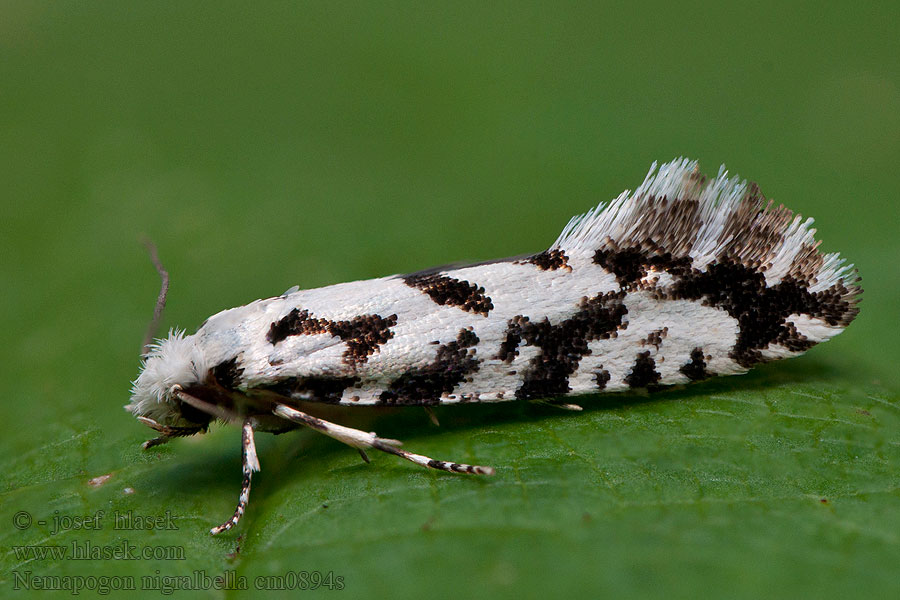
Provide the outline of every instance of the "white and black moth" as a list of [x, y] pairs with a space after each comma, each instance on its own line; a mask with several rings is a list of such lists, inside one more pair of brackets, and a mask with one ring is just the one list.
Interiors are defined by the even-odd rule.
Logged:
[[252, 472], [259, 469], [253, 431], [281, 432], [303, 424], [360, 450], [377, 449], [436, 470], [492, 475], [492, 468], [437, 460], [400, 449], [400, 442], [322, 420], [299, 410], [298, 400], [348, 405], [425, 406], [473, 402], [546, 399], [578, 409], [559, 397], [688, 383], [717, 375], [742, 373], [757, 363], [795, 356], [841, 332], [857, 314], [860, 291], [857, 273], [836, 254], [820, 254], [810, 220], [765, 200], [755, 184], [728, 177], [723, 169], [712, 181], [700, 174], [696, 162], [680, 159], [652, 169], [640, 187], [571, 220], [549, 250], [527, 256], [288, 292], [212, 315], [192, 336], [177, 330], [148, 347], [127, 410], [160, 434], [144, 447], [205, 431], [214, 419], [243, 422], [243, 486], [234, 516], [210, 532], [215, 534], [235, 526], [247, 506]]

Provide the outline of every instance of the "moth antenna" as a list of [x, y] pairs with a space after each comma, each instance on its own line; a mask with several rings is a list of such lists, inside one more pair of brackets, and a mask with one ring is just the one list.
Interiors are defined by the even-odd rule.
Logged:
[[157, 249], [154, 243], [149, 238], [145, 237], [141, 241], [147, 250], [150, 256], [153, 265], [159, 274], [161, 279], [161, 284], [152, 319], [148, 326], [144, 339], [142, 347], [142, 355], [146, 355], [149, 351], [152, 341], [156, 336], [158, 329], [166, 303], [169, 284], [169, 275], [162, 265], [159, 259]]

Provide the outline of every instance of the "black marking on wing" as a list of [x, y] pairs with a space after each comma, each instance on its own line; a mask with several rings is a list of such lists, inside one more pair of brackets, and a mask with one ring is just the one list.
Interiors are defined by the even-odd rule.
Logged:
[[341, 338], [349, 346], [343, 357], [345, 362], [353, 364], [366, 362], [369, 356], [375, 352], [379, 347], [393, 337], [393, 332], [389, 330], [397, 323], [397, 315], [393, 314], [385, 318], [375, 315], [366, 315], [347, 321], [334, 322], [329, 328], [329, 332]]
[[555, 270], [563, 268], [571, 272], [572, 268], [568, 264], [568, 257], [560, 248], [552, 249], [533, 255], [522, 261], [517, 261], [517, 264], [532, 264], [543, 270]]
[[507, 362], [512, 362], [519, 353], [518, 348], [522, 340], [522, 325], [529, 325], [529, 318], [519, 315], [510, 320], [508, 324], [505, 340], [501, 343], [500, 348], [495, 358]]
[[662, 340], [667, 337], [668, 331], [668, 327], [662, 327], [664, 328], [651, 332], [646, 339], [640, 341], [640, 345], [642, 346], [653, 345], [658, 351], [662, 344]]
[[475, 357], [475, 348], [479, 341], [472, 329], [461, 329], [456, 340], [440, 346], [434, 361], [427, 366], [411, 369], [392, 381], [387, 389], [379, 395], [379, 402], [390, 405], [424, 405], [439, 404], [442, 394], [451, 392], [469, 374], [478, 370], [479, 362]]
[[661, 378], [661, 374], [656, 369], [656, 363], [650, 356], [650, 351], [638, 353], [631, 371], [625, 378], [625, 382], [632, 388], [651, 388], [656, 386]]
[[767, 287], [763, 272], [739, 263], [726, 261], [708, 265], [706, 271], [691, 270], [665, 289], [667, 299], [702, 299], [703, 304], [723, 309], [739, 322], [740, 332], [729, 356], [743, 367], [749, 367], [764, 360], [760, 351], [773, 343], [780, 344], [793, 351], [803, 351], [814, 345], [785, 320], [792, 314], [801, 314], [820, 319], [833, 326], [845, 326], [859, 310], [846, 299], [850, 293], [841, 281], [825, 290], [813, 293], [809, 291], [807, 282], [788, 276], [775, 286]]
[[638, 247], [629, 247], [618, 250], [606, 248], [597, 250], [593, 258], [593, 262], [601, 266], [615, 275], [620, 286], [624, 289], [633, 287], [635, 283], [647, 275], [649, 270], [666, 271], [675, 276], [688, 272], [692, 259], [689, 257], [673, 257], [671, 253], [655, 248], [648, 250]]
[[691, 361], [680, 367], [679, 371], [692, 381], [699, 381], [710, 377], [711, 375], [706, 369], [706, 364], [702, 348], [698, 347], [693, 349], [690, 355]]
[[577, 313], [556, 325], [551, 325], [547, 318], [535, 323], [523, 315], [509, 320], [506, 339], [502, 345], [501, 352], [507, 361], [516, 355], [518, 344], [524, 341], [527, 345], [538, 346], [542, 352], [530, 361], [529, 366], [523, 377], [523, 383], [515, 393], [518, 399], [532, 399], [565, 394], [570, 391], [569, 378], [576, 370], [582, 357], [591, 353], [587, 342], [608, 338], [623, 326], [622, 319], [628, 311], [622, 302], [625, 292], [610, 292], [581, 300]]
[[435, 273], [421, 275], [408, 275], [403, 278], [404, 282], [411, 287], [418, 289], [430, 296], [434, 302], [440, 305], [448, 305], [457, 307], [465, 311], [477, 313], [486, 316], [494, 308], [491, 299], [485, 295], [485, 288], [471, 284], [467, 281], [456, 279]]
[[358, 316], [348, 321], [333, 321], [311, 317], [308, 311], [295, 308], [286, 316], [272, 324], [265, 338], [274, 345], [290, 336], [328, 333], [339, 338], [348, 345], [343, 355], [344, 362], [351, 365], [363, 363], [382, 345], [394, 336], [390, 328], [397, 324], [397, 314], [384, 318], [375, 314]]
[[606, 388], [606, 386], [610, 380], [611, 376], [608, 370], [603, 369], [601, 364], [601, 369], [596, 372], [595, 377], [595, 382], [596, 380], [598, 390], [602, 390]]
[[311, 318], [307, 310], [300, 311], [299, 309], [295, 308], [287, 315], [271, 325], [266, 337], [267, 341], [274, 345], [284, 340], [290, 336], [320, 334], [328, 331], [327, 327], [328, 321], [324, 320]]
[[237, 358], [236, 356], [228, 360], [221, 362], [210, 369], [209, 373], [218, 385], [228, 390], [233, 390], [237, 388], [240, 383], [240, 379], [243, 373], [243, 368], [237, 365]]
[[815, 344], [798, 331], [793, 323], [785, 321], [784, 326], [784, 331], [779, 334], [775, 339], [775, 343], [779, 344], [795, 352], [803, 352], [807, 350]]
[[327, 403], [339, 403], [345, 389], [355, 386], [360, 382], [360, 378], [351, 376], [345, 377], [323, 376], [313, 376], [311, 377], [288, 377], [261, 388], [283, 396]]
[[[593, 261], [616, 275], [622, 289], [629, 290], [652, 269], [667, 272], [673, 276], [674, 283], [652, 291], [657, 300], [701, 300], [703, 304], [722, 309], [739, 322], [740, 334], [728, 356], [747, 369], [764, 360], [760, 351], [774, 342], [796, 352], [805, 351], [814, 344], [798, 332], [786, 319], [790, 314], [801, 314], [820, 319], [833, 326], [847, 326], [859, 312], [852, 300], [852, 292], [840, 281], [823, 291], [810, 292], [808, 281], [789, 275], [771, 287], [767, 285], [763, 268], [756, 264], [748, 265], [729, 255], [733, 248], [708, 265], [704, 271], [691, 267], [691, 257], [676, 257], [647, 241], [642, 245], [619, 249], [603, 248], [596, 251]], [[760, 243], [774, 243], [781, 238], [773, 225], [753, 233]]]

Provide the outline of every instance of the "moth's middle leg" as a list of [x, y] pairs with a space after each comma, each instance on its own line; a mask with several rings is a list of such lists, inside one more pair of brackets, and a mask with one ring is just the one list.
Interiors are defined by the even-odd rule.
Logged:
[[373, 432], [367, 432], [339, 425], [313, 416], [282, 404], [276, 404], [273, 413], [277, 416], [304, 425], [358, 449], [365, 460], [367, 460], [364, 450], [370, 448], [398, 456], [424, 467], [450, 472], [489, 475], [493, 475], [496, 471], [491, 467], [481, 466], [436, 460], [426, 456], [413, 453], [400, 449], [401, 441], [379, 437]]

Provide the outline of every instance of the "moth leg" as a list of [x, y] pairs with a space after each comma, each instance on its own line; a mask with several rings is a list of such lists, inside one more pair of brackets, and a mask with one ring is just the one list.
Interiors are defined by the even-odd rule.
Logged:
[[204, 430], [204, 427], [172, 427], [163, 425], [150, 418], [138, 416], [138, 420], [161, 434], [160, 436], [146, 441], [142, 444], [143, 449], [148, 449], [158, 445], [165, 444], [172, 438], [190, 436]]
[[398, 456], [424, 467], [451, 472], [476, 474], [493, 475], [495, 470], [491, 467], [472, 465], [442, 461], [400, 449], [401, 441], [379, 437], [373, 432], [367, 433], [360, 430], [346, 427], [320, 419], [282, 404], [276, 404], [274, 411], [275, 415], [306, 426], [320, 432], [359, 450], [370, 448]]
[[232, 517], [224, 523], [211, 529], [210, 534], [215, 535], [230, 529], [236, 525], [245, 511], [249, 501], [252, 472], [260, 470], [254, 439], [253, 427], [255, 423], [251, 416], [244, 420], [242, 430], [242, 465], [243, 477], [241, 491], [235, 511]]
[[144, 451], [153, 447], [167, 443], [172, 437], [163, 435], [158, 437], [147, 440], [141, 444]]
[[549, 406], [563, 410], [577, 412], [583, 411], [583, 407], [579, 404], [569, 403], [556, 402], [543, 400], [538, 400], [533, 403], [542, 405]]
[[430, 406], [423, 406], [423, 408], [429, 418], [434, 425], [439, 427], [440, 425], [439, 421], [436, 414]]
[[198, 398], [184, 391], [180, 384], [174, 384], [169, 391], [183, 402], [201, 411], [225, 422], [236, 421], [238, 418], [237, 414], [225, 408]]

